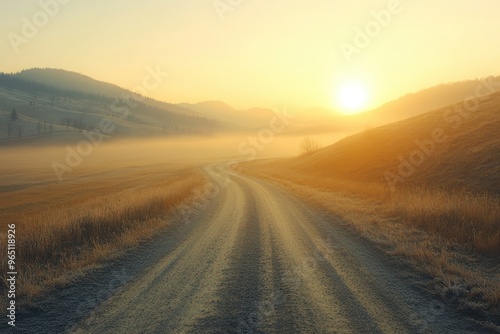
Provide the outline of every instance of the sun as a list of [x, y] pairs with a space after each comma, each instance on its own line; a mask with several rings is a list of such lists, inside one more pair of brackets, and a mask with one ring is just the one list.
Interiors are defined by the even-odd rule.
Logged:
[[358, 113], [366, 109], [368, 104], [369, 96], [368, 89], [363, 83], [355, 81], [347, 82], [341, 84], [337, 90], [335, 95], [336, 105], [342, 110], [339, 110], [341, 113], [350, 115]]

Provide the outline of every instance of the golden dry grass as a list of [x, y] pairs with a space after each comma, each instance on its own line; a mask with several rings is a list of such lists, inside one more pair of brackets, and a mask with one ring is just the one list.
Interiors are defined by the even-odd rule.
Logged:
[[388, 204], [390, 212], [395, 216], [406, 219], [413, 225], [431, 233], [436, 233], [452, 241], [465, 245], [475, 251], [500, 254], [500, 197], [488, 194], [475, 194], [463, 191], [453, 191], [433, 190], [422, 188], [417, 188], [412, 190], [406, 189], [396, 192]]
[[[89, 177], [81, 176], [62, 183], [53, 182], [48, 184], [38, 183], [23, 186], [21, 190], [1, 193], [0, 213], [4, 222], [16, 224], [16, 246], [17, 250], [16, 263], [19, 273], [18, 278], [21, 283], [17, 291], [18, 298], [26, 297], [29, 299], [42, 293], [48, 288], [64, 284], [75, 275], [95, 266], [117, 255], [124, 249], [150, 237], [156, 232], [169, 224], [171, 216], [177, 207], [188, 202], [196, 196], [195, 190], [203, 186], [206, 181], [202, 174], [194, 170], [177, 166], [164, 165], [136, 168], [120, 168], [99, 174], [93, 174]], [[0, 249], [6, 249], [6, 228], [0, 236]], [[5, 257], [0, 260], [0, 271], [7, 273]], [[5, 277], [2, 277], [2, 289], [6, 287]]]

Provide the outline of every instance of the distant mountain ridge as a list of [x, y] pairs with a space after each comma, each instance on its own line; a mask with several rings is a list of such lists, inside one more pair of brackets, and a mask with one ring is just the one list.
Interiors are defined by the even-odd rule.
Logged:
[[[219, 101], [207, 101], [194, 104], [187, 103], [173, 104], [144, 97], [144, 103], [159, 108], [190, 116], [209, 118], [221, 122], [234, 125], [238, 128], [243, 128], [264, 126], [273, 115], [273, 111], [265, 108], [255, 108], [241, 111], [237, 110], [223, 102]], [[13, 76], [20, 79], [55, 87], [55, 88], [73, 90], [91, 94], [118, 98], [126, 96], [132, 96], [130, 91], [113, 84], [96, 80], [83, 74], [60, 69], [44, 68], [33, 68], [14, 73]]]
[[[312, 108], [304, 110], [293, 110], [298, 116], [289, 130], [298, 129], [302, 131], [329, 133], [340, 131], [361, 131], [366, 128], [388, 124], [453, 104], [459, 103], [480, 93], [484, 95], [500, 90], [500, 76], [492, 76], [481, 79], [469, 80], [439, 85], [408, 94], [374, 109], [355, 115], [342, 115], [328, 108]], [[253, 108], [245, 110], [238, 110], [221, 101], [207, 101], [196, 103], [183, 103], [175, 104], [159, 101], [149, 98], [145, 98], [144, 103], [149, 106], [177, 114], [198, 118], [208, 118], [235, 130], [242, 129], [253, 129], [266, 127], [274, 115], [274, 111], [267, 108]], [[128, 96], [132, 96], [132, 92], [113, 84], [95, 80], [85, 75], [60, 69], [40, 68], [34, 68], [11, 74], [16, 78], [55, 87], [60, 89], [80, 91], [101, 96], [107, 96], [119, 99]]]
[[[54, 132], [69, 140], [73, 140], [85, 131], [95, 131], [103, 119], [112, 120], [115, 129], [112, 134], [113, 137], [182, 135], [191, 134], [210, 134], [227, 130], [224, 125], [207, 116], [170, 104], [147, 98], [137, 100], [132, 92], [114, 85], [98, 81], [77, 73], [51, 69], [32, 69], [13, 74], [0, 73], [0, 140], [14, 140], [13, 134], [16, 130], [16, 138], [31, 137], [36, 138]], [[10, 124], [8, 115], [15, 108], [20, 120]]]
[[118, 96], [126, 90], [116, 85], [109, 83], [100, 81], [79, 73], [60, 69], [46, 68], [33, 68], [20, 71], [20, 72], [13, 74], [15, 77], [29, 81], [41, 83], [61, 89], [69, 89], [97, 95], [104, 95], [112, 97]]

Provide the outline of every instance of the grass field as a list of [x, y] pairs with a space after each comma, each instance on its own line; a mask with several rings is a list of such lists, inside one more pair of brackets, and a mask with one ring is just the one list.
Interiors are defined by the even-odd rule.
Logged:
[[[28, 300], [55, 286], [63, 286], [75, 276], [112, 258], [125, 249], [151, 237], [158, 231], [170, 224], [172, 216], [179, 205], [188, 204], [195, 195], [195, 190], [202, 187], [206, 182], [203, 176], [191, 165], [184, 163], [161, 163], [157, 161], [149, 163], [113, 163], [109, 161], [96, 165], [89, 163], [77, 169], [62, 182], [58, 181], [50, 167], [50, 154], [32, 152], [31, 159], [12, 150], [3, 150], [3, 156], [10, 162], [0, 167], [2, 178], [0, 196], [0, 214], [2, 225], [0, 240], [0, 249], [6, 250], [7, 224], [16, 224], [16, 268], [20, 268], [18, 277], [20, 284], [17, 291], [18, 298]], [[1, 289], [6, 288], [6, 256], [0, 260], [0, 269], [3, 273]]]

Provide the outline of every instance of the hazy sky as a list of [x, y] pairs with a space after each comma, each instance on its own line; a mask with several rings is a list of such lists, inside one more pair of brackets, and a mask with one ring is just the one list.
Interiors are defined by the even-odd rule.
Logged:
[[[33, 67], [60, 68], [78, 72], [131, 89], [140, 84], [147, 73], [146, 68], [158, 66], [170, 74], [157, 89], [149, 92], [150, 96], [170, 102], [197, 102], [205, 100], [222, 100], [238, 108], [257, 106], [274, 107], [288, 106], [293, 108], [315, 106], [332, 107], [336, 90], [350, 82], [361, 83], [370, 95], [369, 106], [375, 106], [409, 92], [440, 83], [499, 74], [500, 45], [497, 40], [500, 29], [500, 0], [386, 0], [382, 1], [328, 0], [178, 0], [103, 1], [63, 0], [3, 0], [0, 13], [1, 49], [0, 71], [11, 72]], [[40, 25], [36, 34], [27, 27], [32, 23]], [[368, 30], [370, 36], [363, 38], [356, 29]], [[44, 14], [41, 3], [52, 4], [46, 9], [52, 16]], [[13, 38], [18, 44], [17, 54], [12, 45]], [[382, 11], [377, 23], [373, 13]]]

